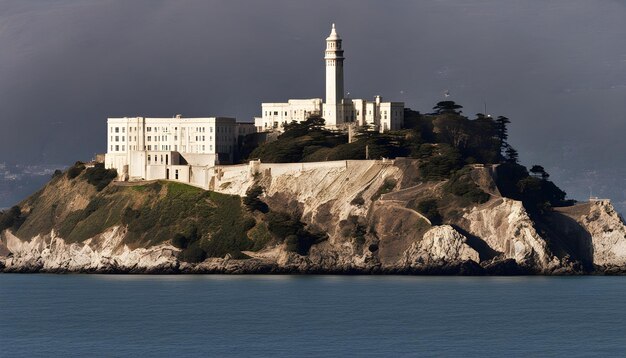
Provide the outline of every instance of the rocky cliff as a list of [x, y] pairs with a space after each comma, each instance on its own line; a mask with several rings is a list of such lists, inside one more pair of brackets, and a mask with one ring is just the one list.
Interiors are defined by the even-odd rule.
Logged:
[[[451, 192], [446, 181], [422, 181], [419, 177], [419, 162], [414, 160], [398, 159], [394, 161], [349, 161], [327, 165], [273, 168], [269, 165], [254, 172], [241, 166], [241, 173], [221, 174], [212, 180], [213, 193], [179, 184], [161, 182], [128, 184], [112, 183], [102, 189], [84, 179], [86, 172], [74, 178], [63, 175], [54, 179], [40, 191], [20, 204], [20, 221], [2, 232], [0, 243], [0, 266], [4, 272], [45, 272], [214, 273], [403, 273], [426, 274], [547, 274], [619, 273], [626, 267], [626, 228], [621, 217], [606, 200], [553, 209], [540, 217], [529, 215], [521, 202], [501, 196], [493, 179], [493, 168], [478, 166], [467, 169], [471, 183], [489, 196], [482, 200], [471, 200]], [[257, 188], [256, 206], [240, 199]], [[427, 210], [427, 203], [436, 203], [436, 208]]]

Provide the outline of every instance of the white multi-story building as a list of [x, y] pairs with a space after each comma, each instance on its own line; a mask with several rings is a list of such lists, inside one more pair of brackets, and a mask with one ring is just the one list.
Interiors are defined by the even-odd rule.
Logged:
[[218, 117], [196, 118], [184, 118], [178, 115], [173, 118], [153, 118], [139, 117], [109, 118], [107, 122], [107, 152], [105, 156], [105, 167], [116, 168], [121, 180], [136, 180], [169, 179], [193, 183], [193, 167], [210, 167], [220, 163], [232, 163], [237, 152], [239, 136], [257, 131], [252, 123], [237, 123], [234, 118]]
[[376, 96], [374, 101], [347, 98], [344, 93], [343, 63], [344, 59], [342, 45], [342, 40], [337, 33], [333, 23], [330, 35], [326, 40], [326, 47], [324, 56], [326, 71], [326, 103], [321, 98], [307, 99], [291, 99], [285, 103], [262, 103], [262, 117], [255, 117], [255, 125], [258, 131], [280, 130], [283, 125], [293, 121], [302, 122], [312, 115], [319, 115], [323, 117], [328, 128], [340, 128], [348, 124], [354, 123], [360, 126], [367, 125], [382, 132], [390, 130], [402, 129], [404, 120], [404, 102], [382, 102], [381, 96]]

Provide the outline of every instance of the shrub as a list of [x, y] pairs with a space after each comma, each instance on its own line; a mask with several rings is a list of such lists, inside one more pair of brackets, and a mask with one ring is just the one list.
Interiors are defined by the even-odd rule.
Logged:
[[360, 206], [364, 205], [365, 201], [361, 194], [359, 194], [351, 201], [351, 205]]
[[428, 199], [418, 203], [417, 210], [430, 220], [433, 225], [437, 225], [441, 224], [442, 220], [441, 214], [439, 212], [438, 207], [437, 200], [433, 199]]
[[200, 236], [198, 232], [197, 227], [192, 226], [186, 234], [179, 233], [175, 234], [172, 240], [172, 245], [178, 248], [183, 249], [188, 248], [192, 244], [199, 240]]
[[304, 224], [297, 219], [286, 213], [274, 212], [270, 212], [267, 216], [268, 224], [268, 228], [272, 234], [276, 235], [280, 239], [285, 242], [289, 251], [296, 252], [301, 255], [307, 255], [312, 245], [318, 243], [327, 239], [327, 235], [324, 233], [311, 232], [304, 227]]
[[67, 176], [70, 180], [75, 178], [81, 174], [85, 168], [84, 164], [82, 162], [78, 161], [75, 164], [67, 170]]
[[117, 171], [114, 169], [105, 169], [103, 163], [97, 163], [93, 168], [88, 168], [85, 172], [85, 176], [88, 183], [95, 186], [98, 192], [102, 190], [113, 180], [117, 177]]
[[382, 195], [390, 192], [394, 189], [397, 184], [397, 180], [395, 178], [389, 177], [387, 179], [386, 177], [383, 183], [376, 193], [372, 196], [372, 200], [377, 200]]
[[442, 180], [448, 178], [455, 171], [462, 167], [462, 162], [460, 153], [456, 150], [447, 146], [442, 146], [442, 148], [439, 152], [434, 154], [423, 162], [420, 167], [420, 171], [424, 179], [429, 180]]
[[183, 249], [178, 256], [179, 260], [186, 262], [193, 263], [198, 263], [204, 261], [207, 257], [207, 253], [203, 249], [196, 245]]
[[263, 188], [258, 185], [253, 185], [246, 191], [246, 195], [243, 199], [243, 203], [249, 210], [254, 211], [259, 211], [263, 213], [267, 213], [269, 211], [269, 207], [266, 203], [259, 199], [259, 197], [263, 192]]
[[12, 229], [17, 230], [22, 225], [26, 218], [22, 216], [20, 206], [14, 206], [7, 210], [0, 213], [0, 233], [6, 229]]
[[484, 203], [488, 201], [490, 197], [490, 195], [481, 190], [478, 186], [472, 179], [470, 170], [461, 170], [452, 175], [449, 181], [445, 184], [444, 188], [447, 192], [465, 199], [472, 203]]
[[271, 211], [266, 217], [268, 221], [268, 229], [275, 235], [280, 239], [284, 239], [288, 236], [297, 234], [299, 230], [303, 229], [303, 224], [298, 221], [293, 219], [290, 215], [285, 213]]

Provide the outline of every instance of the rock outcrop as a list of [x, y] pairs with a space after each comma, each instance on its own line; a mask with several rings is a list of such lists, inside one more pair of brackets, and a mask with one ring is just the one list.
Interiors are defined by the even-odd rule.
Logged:
[[[0, 236], [0, 269], [7, 272], [232, 273], [388, 273], [421, 274], [542, 274], [621, 273], [626, 265], [626, 225], [608, 201], [585, 203], [555, 210], [551, 221], [537, 222], [529, 215], [520, 201], [501, 197], [487, 169], [475, 168], [472, 178], [491, 198], [483, 204], [469, 204], [458, 201], [445, 192], [442, 182], [428, 183], [414, 180], [416, 162], [408, 160], [391, 161], [350, 161], [327, 168], [320, 164], [305, 170], [266, 171], [259, 175], [224, 175], [223, 179], [214, 178], [215, 191], [243, 196], [255, 184], [264, 188], [264, 195], [260, 197], [273, 210], [290, 213], [311, 230], [326, 233], [326, 239], [313, 243], [305, 253], [294, 252], [283, 238], [262, 241], [252, 249], [246, 249], [238, 256], [209, 257], [202, 261], [194, 263], [181, 260], [181, 249], [172, 245], [172, 238], [149, 238], [143, 241], [129, 241], [128, 220], [135, 220], [137, 207], [154, 205], [139, 189], [127, 186], [109, 190], [110, 211], [104, 211], [103, 230], [79, 239], [63, 237], [56, 228], [64, 220], [81, 220], [80, 209], [92, 213], [100, 194], [87, 185], [63, 179], [49, 185], [39, 193], [41, 201], [27, 200], [20, 207], [32, 214], [20, 230], [5, 230]], [[442, 225], [435, 225], [415, 204], [430, 196], [445, 202], [449, 213]], [[44, 200], [51, 212], [33, 208]], [[258, 225], [262, 224], [263, 216], [254, 214]], [[124, 220], [110, 220], [115, 216], [125, 216]], [[94, 231], [78, 225], [84, 233]], [[202, 240], [211, 240], [213, 233]]]

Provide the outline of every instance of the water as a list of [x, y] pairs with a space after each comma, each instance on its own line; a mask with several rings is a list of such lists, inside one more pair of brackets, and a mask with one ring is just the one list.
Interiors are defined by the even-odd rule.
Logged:
[[626, 277], [585, 277], [563, 278], [531, 277], [496, 278], [436, 277], [266, 276], [126, 276], [104, 275], [26, 275], [0, 274], [0, 356], [48, 357], [53, 356], [221, 356], [511, 356], [623, 356], [626, 348]]

